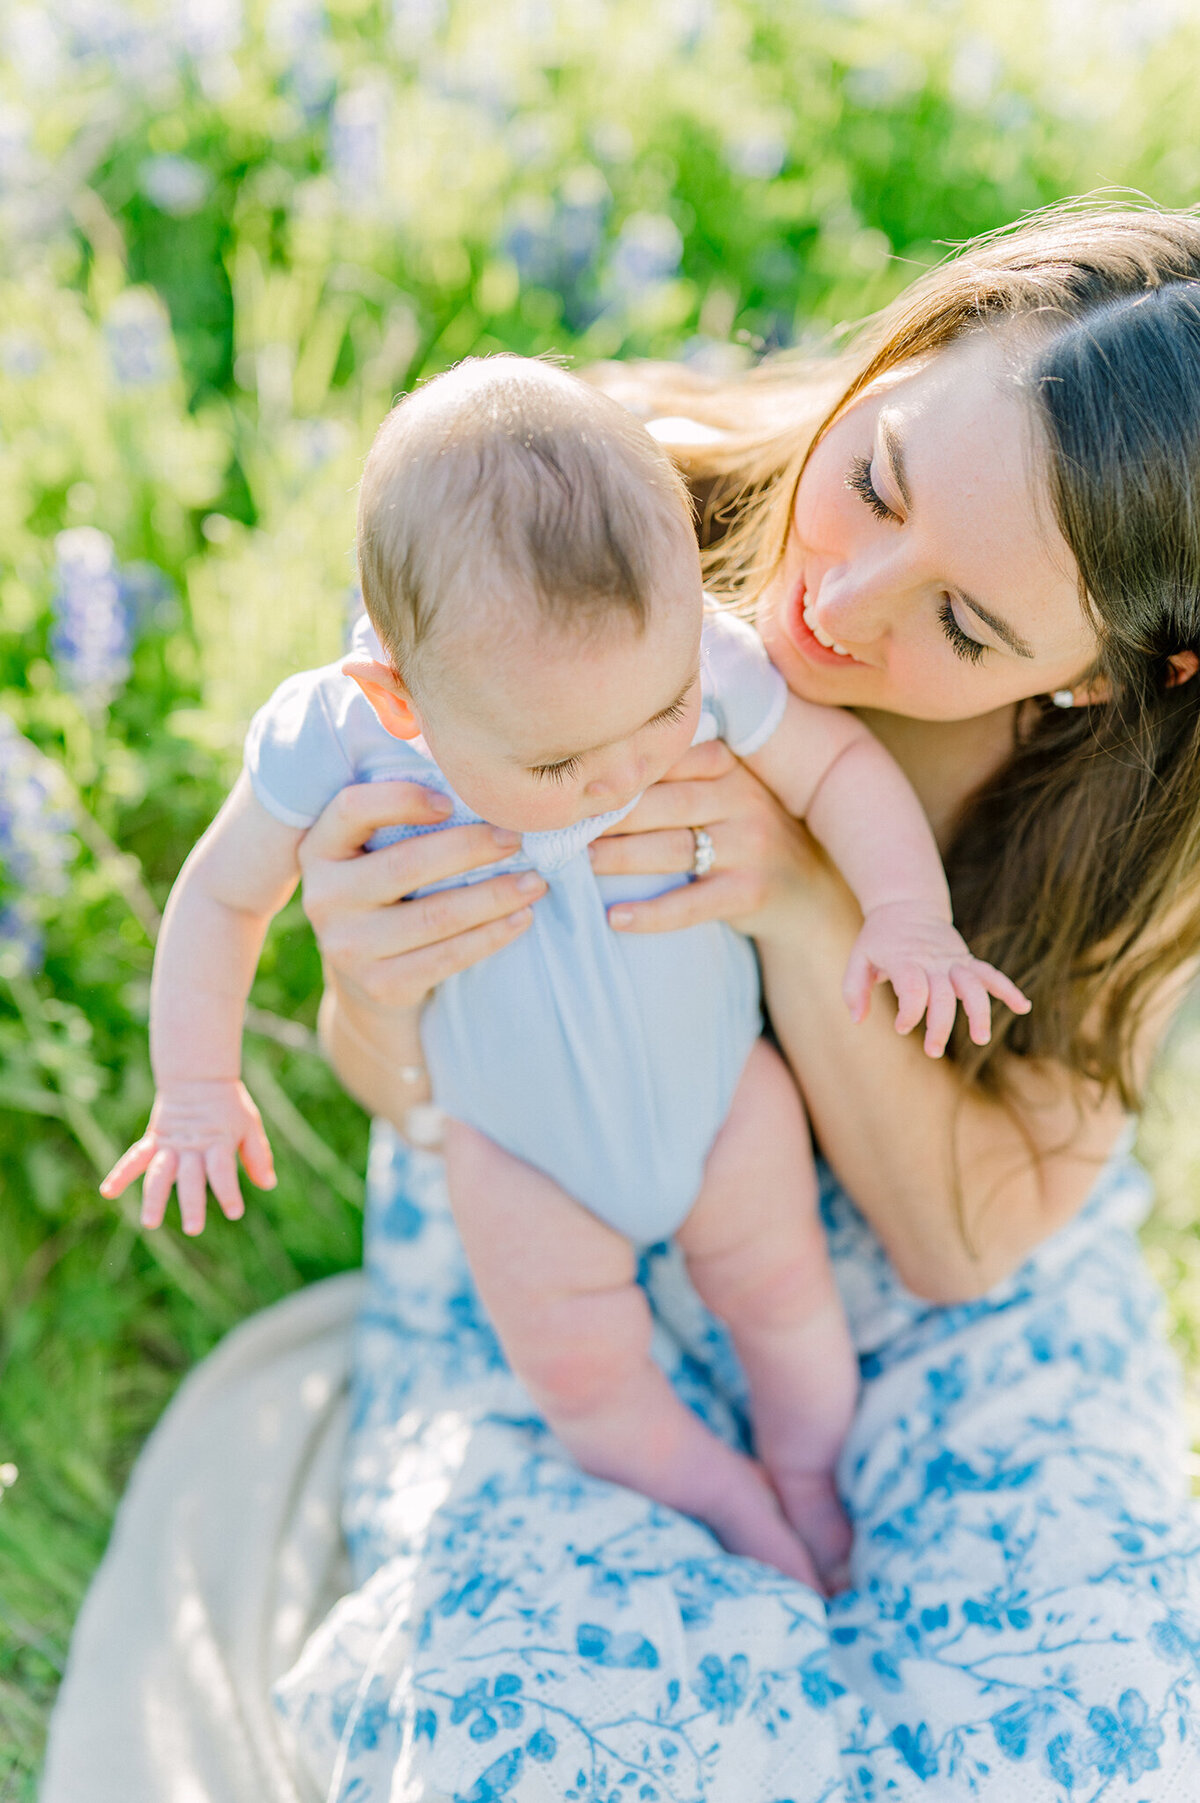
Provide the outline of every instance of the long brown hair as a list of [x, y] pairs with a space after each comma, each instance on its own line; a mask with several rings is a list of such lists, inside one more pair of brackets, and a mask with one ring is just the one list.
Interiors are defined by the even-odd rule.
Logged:
[[1026, 1018], [1008, 1017], [987, 1048], [972, 1047], [960, 1025], [951, 1049], [967, 1078], [1003, 1094], [1008, 1054], [1054, 1061], [1115, 1091], [1129, 1108], [1139, 1101], [1134, 1052], [1139, 1022], [1166, 975], [1200, 951], [1200, 679], [1173, 683], [1171, 654], [1200, 649], [1200, 220], [1194, 215], [1075, 202], [976, 241], [913, 285], [842, 353], [822, 365], [781, 363], [724, 387], [660, 373], [643, 392], [648, 407], [705, 420], [730, 435], [689, 452], [686, 465], [712, 519], [729, 524], [709, 552], [709, 583], [730, 600], [753, 598], [781, 557], [797, 483], [816, 439], [861, 392], [886, 371], [1005, 322], [1035, 321], [1021, 360], [1022, 379], [1043, 434], [1053, 514], [1079, 566], [1081, 603], [1095, 628], [1109, 700], [1064, 712], [1042, 697], [1020, 707], [1010, 760], [965, 804], [945, 858], [958, 925], [976, 952], [1012, 974], [1035, 1004]]

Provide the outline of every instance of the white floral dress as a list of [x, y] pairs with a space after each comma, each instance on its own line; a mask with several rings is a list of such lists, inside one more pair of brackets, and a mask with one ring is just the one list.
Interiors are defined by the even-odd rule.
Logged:
[[[976, 1798], [995, 1803], [1188, 1803], [1200, 1797], [1200, 1527], [1187, 1493], [1177, 1367], [1161, 1336], [1160, 1303], [1132, 1237], [1148, 1200], [1145, 1178], [1124, 1151], [1110, 1162], [1082, 1214], [986, 1300], [946, 1310], [927, 1306], [900, 1287], [871, 1231], [831, 1182], [822, 1198], [834, 1256], [862, 1359], [863, 1397], [839, 1472], [855, 1531], [854, 1588], [830, 1604], [763, 1566], [722, 1553], [704, 1527], [573, 1468], [506, 1367], [479, 1304], [447, 1212], [440, 1162], [376, 1128], [369, 1184], [368, 1301], [358, 1332], [356, 1409], [343, 1511], [358, 1586], [334, 1608], [276, 1691], [276, 1704], [319, 1794], [338, 1803], [633, 1803], [895, 1803]], [[723, 1331], [690, 1292], [675, 1252], [664, 1246], [645, 1255], [642, 1274], [658, 1318], [657, 1353], [683, 1396], [720, 1434], [745, 1440], [742, 1383]]]

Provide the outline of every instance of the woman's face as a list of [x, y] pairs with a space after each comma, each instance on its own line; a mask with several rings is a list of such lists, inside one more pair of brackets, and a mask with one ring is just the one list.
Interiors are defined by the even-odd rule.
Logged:
[[759, 624], [770, 653], [796, 694], [815, 702], [876, 709], [925, 720], [950, 721], [983, 715], [1030, 696], [1082, 685], [1096, 658], [1098, 644], [1081, 606], [1075, 560], [1053, 521], [1032, 411], [1011, 377], [1011, 364], [993, 335], [982, 334], [884, 378], [861, 396], [818, 442], [799, 484], [784, 558], [760, 601]]

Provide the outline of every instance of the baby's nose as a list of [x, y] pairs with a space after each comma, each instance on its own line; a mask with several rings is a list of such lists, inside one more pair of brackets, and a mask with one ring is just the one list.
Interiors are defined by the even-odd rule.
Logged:
[[607, 808], [621, 807], [645, 787], [645, 759], [636, 754], [629, 754], [613, 761], [587, 783], [585, 793], [592, 799], [603, 802]]

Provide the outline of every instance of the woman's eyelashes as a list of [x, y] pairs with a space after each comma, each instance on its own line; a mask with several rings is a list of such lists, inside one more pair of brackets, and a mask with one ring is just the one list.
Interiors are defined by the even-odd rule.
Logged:
[[846, 488], [857, 494], [880, 520], [897, 521], [899, 517], [886, 503], [875, 488], [871, 474], [871, 459], [865, 455], [852, 458], [845, 480]]
[[951, 596], [943, 595], [938, 611], [938, 616], [944, 632], [956, 654], [967, 662], [978, 663], [988, 647], [965, 632], [954, 615]]
[[[864, 456], [852, 458], [845, 481], [846, 488], [857, 494], [877, 518], [898, 523], [899, 517], [886, 503], [875, 488], [871, 473], [871, 458]], [[943, 594], [938, 610], [938, 617], [944, 633], [956, 654], [965, 661], [977, 663], [990, 647], [971, 637], [961, 626], [954, 613], [950, 595]]]

